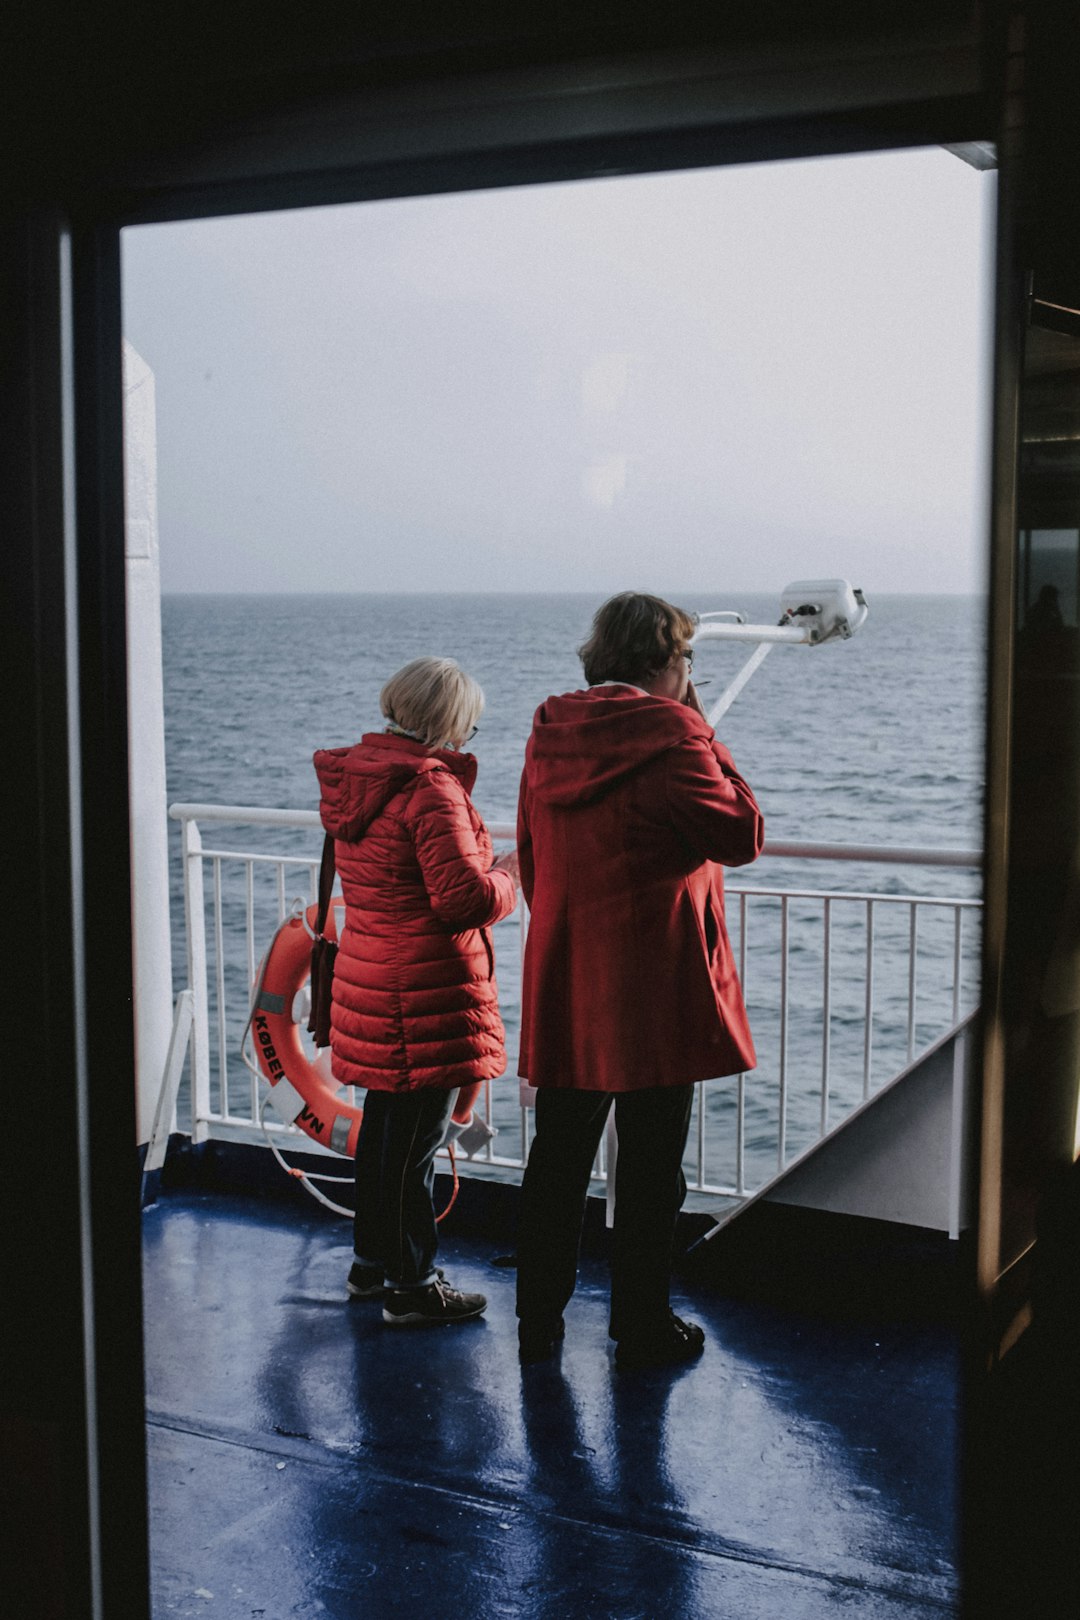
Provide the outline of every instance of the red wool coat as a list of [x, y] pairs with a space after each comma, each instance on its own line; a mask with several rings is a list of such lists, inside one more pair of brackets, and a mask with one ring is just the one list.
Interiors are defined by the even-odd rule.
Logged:
[[514, 910], [517, 890], [509, 873], [491, 870], [492, 842], [469, 796], [476, 774], [475, 758], [448, 750], [430, 750], [406, 738], [377, 733], [364, 736], [357, 746], [316, 752], [322, 824], [335, 838], [335, 855], [345, 901], [345, 919], [334, 973], [331, 1040], [332, 1072], [339, 1082], [377, 1090], [406, 1091], [427, 1086], [447, 1089], [500, 1075], [506, 1068], [505, 1033], [499, 1013], [490, 926]]
[[628, 686], [604, 686], [550, 698], [537, 712], [527, 750], [519, 803], [518, 836], [522, 888], [532, 911], [524, 967], [520, 1073], [535, 1085], [616, 1091], [684, 1083], [751, 1069], [755, 1054], [725, 924], [721, 866], [754, 861], [763, 846], [763, 822], [753, 795], [705, 720], [687, 705], [645, 695]]

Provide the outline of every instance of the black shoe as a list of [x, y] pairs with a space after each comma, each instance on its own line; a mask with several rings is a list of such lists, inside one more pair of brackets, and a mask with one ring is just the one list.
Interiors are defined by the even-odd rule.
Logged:
[[551, 1359], [565, 1336], [565, 1323], [561, 1316], [556, 1323], [519, 1321], [519, 1361], [523, 1366]]
[[667, 1322], [646, 1334], [635, 1334], [621, 1337], [616, 1345], [615, 1360], [618, 1367], [625, 1370], [678, 1364], [690, 1361], [702, 1354], [705, 1338], [703, 1330], [695, 1323], [684, 1321], [672, 1312]]
[[415, 1289], [389, 1289], [386, 1294], [382, 1314], [384, 1323], [394, 1326], [445, 1325], [477, 1317], [485, 1310], [487, 1302], [485, 1295], [477, 1293], [463, 1293], [449, 1286], [440, 1276], [427, 1287]]
[[383, 1270], [376, 1266], [363, 1266], [354, 1262], [349, 1273], [346, 1286], [350, 1296], [359, 1299], [381, 1298], [386, 1291]]

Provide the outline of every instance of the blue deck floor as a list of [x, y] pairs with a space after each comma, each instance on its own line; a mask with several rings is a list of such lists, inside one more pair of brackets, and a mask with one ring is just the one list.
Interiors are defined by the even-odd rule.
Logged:
[[396, 1613], [467, 1620], [506, 1615], [533, 1620], [819, 1620], [837, 1614], [903, 1620], [954, 1613], [956, 1352], [942, 1327], [832, 1322], [703, 1293], [677, 1292], [675, 1306], [707, 1328], [704, 1359], [678, 1372], [616, 1373], [608, 1349], [603, 1265], [586, 1261], [559, 1362], [520, 1370], [516, 1357], [512, 1270], [495, 1267], [491, 1248], [447, 1238], [440, 1257], [454, 1283], [489, 1294], [485, 1320], [421, 1333], [383, 1328], [378, 1304], [347, 1302], [343, 1286], [350, 1250], [347, 1228], [285, 1207], [227, 1195], [168, 1194], [144, 1216], [153, 1616], [369, 1620]]

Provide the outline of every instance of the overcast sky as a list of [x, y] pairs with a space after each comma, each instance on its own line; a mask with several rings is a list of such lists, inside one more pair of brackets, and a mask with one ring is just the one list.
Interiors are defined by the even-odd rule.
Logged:
[[650, 589], [778, 591], [789, 578], [841, 574], [870, 592], [982, 590], [984, 582], [989, 273], [995, 179], [936, 149], [404, 200], [128, 229], [124, 234], [125, 333], [156, 374], [162, 586], [166, 591], [579, 590]]

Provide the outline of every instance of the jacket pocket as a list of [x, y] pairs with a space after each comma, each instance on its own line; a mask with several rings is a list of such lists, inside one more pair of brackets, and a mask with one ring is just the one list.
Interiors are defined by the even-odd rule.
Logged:
[[493, 945], [490, 932], [487, 928], [481, 928], [479, 932], [484, 946], [488, 964], [488, 972], [487, 976], [489, 981], [494, 978], [495, 970], [495, 961]]

